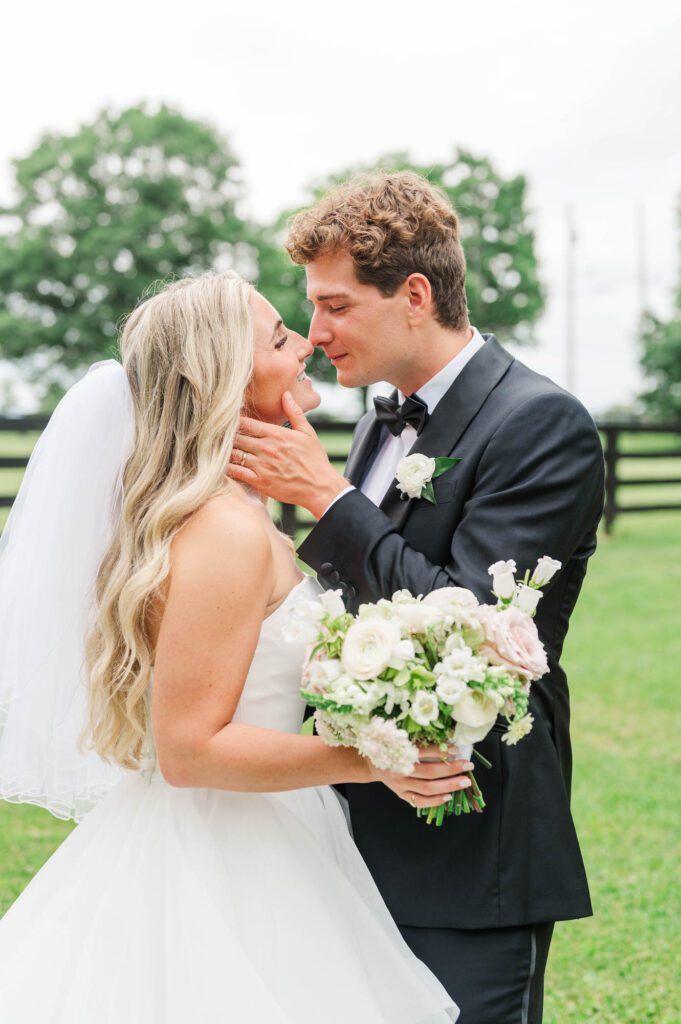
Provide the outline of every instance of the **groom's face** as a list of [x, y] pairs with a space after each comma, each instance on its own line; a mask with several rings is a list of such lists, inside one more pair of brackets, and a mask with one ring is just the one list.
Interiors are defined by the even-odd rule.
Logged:
[[336, 368], [339, 383], [346, 387], [359, 387], [382, 381], [394, 382], [400, 379], [402, 368], [413, 359], [408, 323], [409, 306], [408, 289], [402, 287], [392, 296], [384, 296], [375, 286], [360, 283], [357, 279], [352, 258], [346, 253], [339, 252], [319, 257], [306, 266], [308, 296], [314, 307], [309, 336], [310, 342], [323, 350]]

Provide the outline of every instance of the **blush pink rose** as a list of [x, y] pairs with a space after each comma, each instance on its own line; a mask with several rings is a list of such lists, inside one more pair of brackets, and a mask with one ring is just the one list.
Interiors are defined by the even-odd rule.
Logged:
[[539, 638], [536, 626], [531, 617], [514, 607], [509, 607], [502, 611], [488, 605], [483, 605], [477, 611], [485, 636], [485, 640], [478, 653], [487, 657], [492, 664], [502, 666], [529, 679], [540, 679], [548, 670], [548, 664], [545, 650]]

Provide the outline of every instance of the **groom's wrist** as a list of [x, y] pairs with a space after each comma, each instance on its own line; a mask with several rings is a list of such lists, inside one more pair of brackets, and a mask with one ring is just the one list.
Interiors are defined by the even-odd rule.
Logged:
[[352, 487], [348, 480], [339, 474], [334, 472], [333, 476], [319, 482], [305, 505], [308, 511], [314, 516], [319, 521], [328, 509], [341, 495]]

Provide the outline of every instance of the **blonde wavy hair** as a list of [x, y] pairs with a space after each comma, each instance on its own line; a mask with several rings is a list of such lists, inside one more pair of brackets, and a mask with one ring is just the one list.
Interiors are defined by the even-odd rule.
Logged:
[[253, 288], [233, 272], [204, 274], [176, 281], [143, 302], [128, 316], [120, 339], [122, 362], [130, 385], [134, 414], [134, 450], [124, 469], [120, 526], [101, 564], [97, 578], [95, 620], [86, 642], [86, 662], [89, 680], [89, 720], [83, 740], [105, 758], [127, 768], [141, 768], [147, 750], [150, 727], [147, 694], [151, 676], [153, 655], [145, 627], [153, 602], [169, 572], [171, 541], [188, 518], [225, 487], [225, 476], [246, 390], [253, 372], [253, 330], [249, 299]]
[[466, 263], [460, 239], [459, 219], [446, 194], [422, 176], [410, 171], [400, 171], [358, 176], [333, 187], [313, 206], [299, 212], [290, 223], [286, 248], [294, 264], [305, 265], [327, 253], [345, 252], [352, 258], [359, 283], [374, 285], [383, 295], [392, 296], [411, 273], [422, 273], [431, 283], [436, 320], [443, 326], [458, 330], [468, 326], [468, 311], [465, 284]]

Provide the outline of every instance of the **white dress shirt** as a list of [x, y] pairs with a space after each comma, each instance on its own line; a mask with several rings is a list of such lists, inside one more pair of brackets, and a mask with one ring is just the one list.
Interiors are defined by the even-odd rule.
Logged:
[[[381, 442], [374, 461], [361, 486], [361, 491], [379, 506], [394, 478], [399, 461], [411, 450], [417, 438], [417, 433], [414, 427], [407, 425], [399, 436], [394, 435], [384, 427], [385, 436]], [[468, 362], [485, 343], [477, 329], [473, 326], [471, 338], [462, 350], [433, 377], [417, 391], [417, 395], [427, 405], [429, 416]], [[338, 495], [329, 505], [326, 511], [337, 501], [354, 488], [350, 485]], [[406, 396], [398, 391], [398, 399], [400, 404], [405, 401]]]

